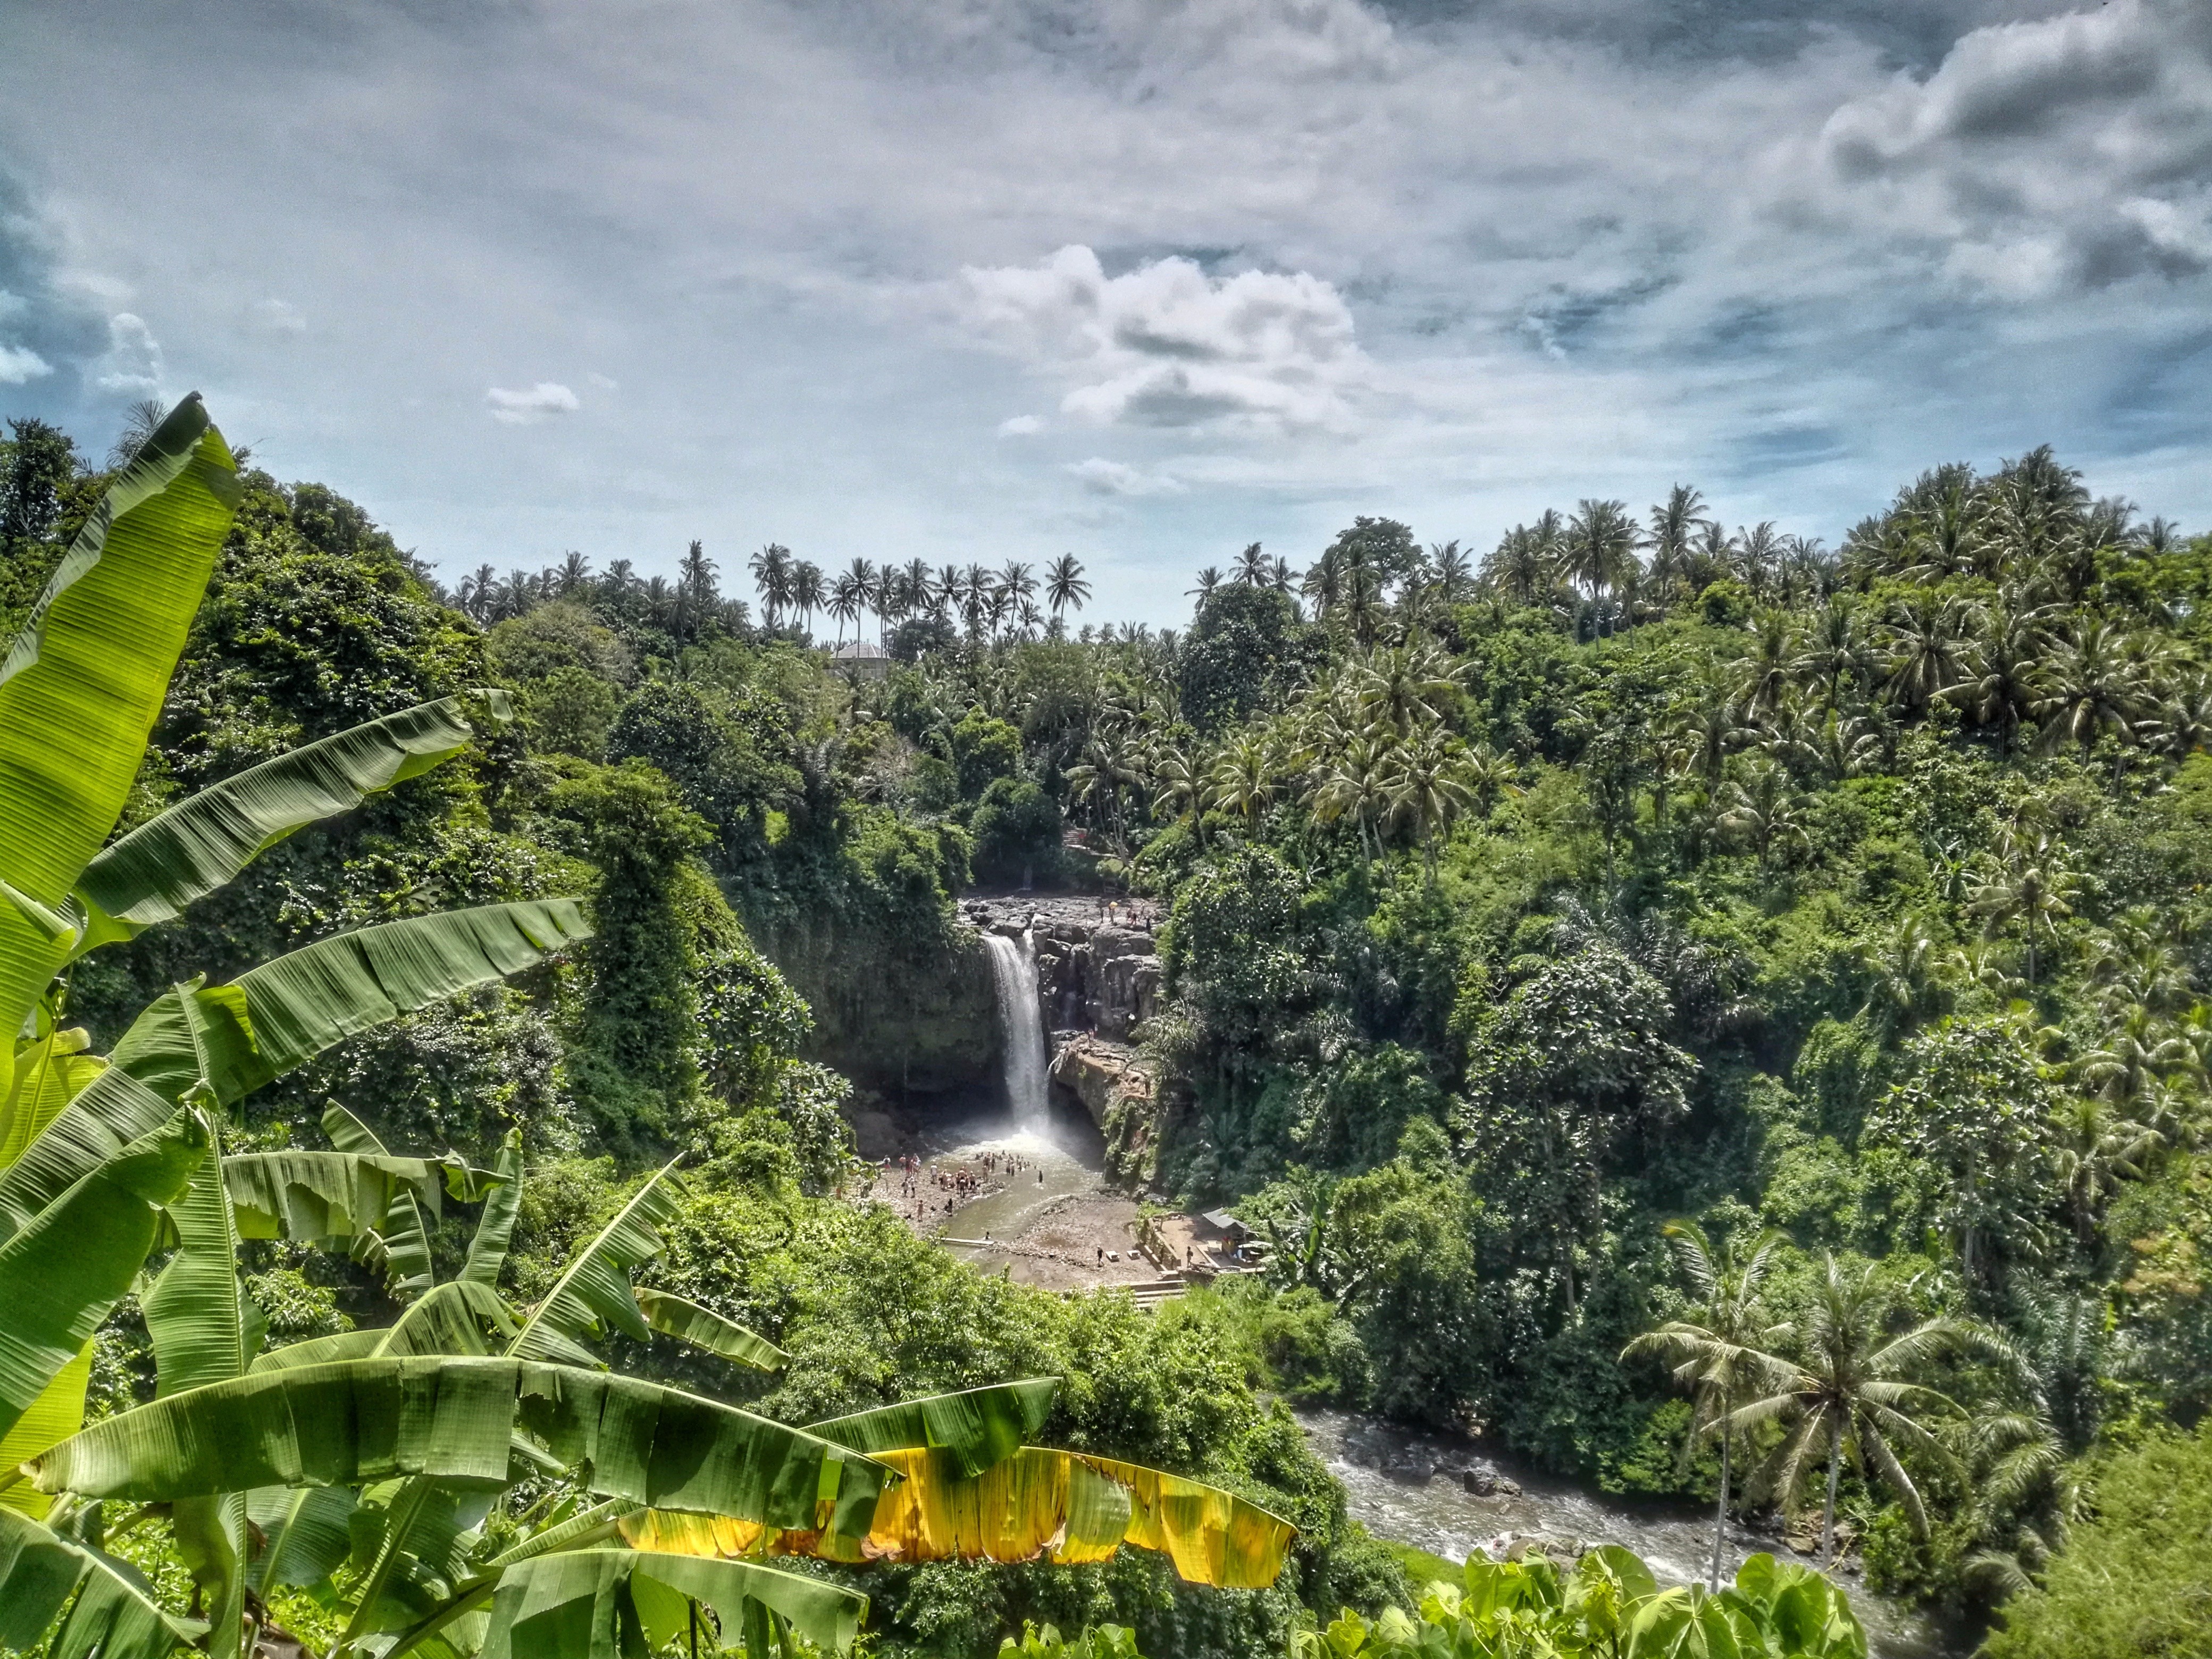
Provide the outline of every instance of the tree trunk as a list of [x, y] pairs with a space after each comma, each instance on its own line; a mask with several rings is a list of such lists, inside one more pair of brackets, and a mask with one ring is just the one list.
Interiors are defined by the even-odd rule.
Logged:
[[1840, 1471], [1841, 1429], [1839, 1425], [1831, 1430], [1829, 1461], [1820, 1548], [1820, 1564], [1824, 1571], [1832, 1565], [1833, 1527], [1837, 1494]]
[[1729, 1471], [1731, 1436], [1724, 1431], [1721, 1437], [1719, 1495], [1717, 1509], [1716, 1530], [1709, 1589], [1717, 1594], [1719, 1588], [1729, 1491]]

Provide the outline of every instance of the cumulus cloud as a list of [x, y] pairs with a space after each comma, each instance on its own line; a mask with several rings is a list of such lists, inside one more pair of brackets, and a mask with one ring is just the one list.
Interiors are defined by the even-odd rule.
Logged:
[[1042, 422], [1035, 415], [1021, 415], [1011, 417], [1000, 422], [996, 430], [1001, 437], [1032, 435], [1042, 430]]
[[35, 352], [27, 348], [0, 343], [0, 384], [21, 386], [34, 379], [52, 374], [52, 367]]
[[1184, 494], [1188, 486], [1166, 474], [1148, 474], [1130, 465], [1103, 458], [1095, 457], [1067, 465], [1066, 470], [1093, 493], [1105, 495], [1143, 496]]
[[144, 321], [133, 313], [118, 313], [109, 319], [109, 349], [94, 366], [95, 384], [104, 391], [143, 397], [159, 396], [161, 386], [163, 360], [161, 346]]
[[1820, 150], [1850, 211], [1943, 247], [1948, 270], [1998, 292], [2030, 296], [2066, 288], [2097, 288], [2142, 275], [2179, 280], [2212, 270], [2212, 12], [2198, 0], [2115, 0], [2098, 9], [1976, 29], [1963, 35], [1924, 80], [1902, 74], [1881, 90], [1844, 102], [1820, 133]]
[[1162, 258], [1109, 278], [1091, 247], [1066, 246], [1040, 264], [963, 270], [968, 315], [975, 325], [1015, 346], [1043, 369], [1074, 383], [1061, 402], [1062, 411], [1096, 423], [1166, 427], [1239, 426], [1264, 428], [1344, 428], [1352, 424], [1351, 397], [1368, 377], [1369, 361], [1356, 343], [1352, 311], [1333, 284], [1310, 274], [1249, 270], [1214, 278], [1188, 257]]
[[543, 380], [528, 388], [518, 390], [494, 387], [488, 390], [484, 398], [495, 421], [516, 425], [532, 424], [580, 410], [581, 402], [568, 386]]

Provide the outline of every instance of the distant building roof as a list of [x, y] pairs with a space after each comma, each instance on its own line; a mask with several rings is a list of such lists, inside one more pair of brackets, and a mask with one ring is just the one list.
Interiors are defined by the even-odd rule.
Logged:
[[1243, 1224], [1224, 1209], [1202, 1212], [1202, 1219], [1212, 1226], [1224, 1232], [1249, 1231]]
[[861, 640], [856, 640], [837, 647], [833, 653], [834, 659], [839, 661], [874, 660], [888, 659], [888, 652], [875, 643]]

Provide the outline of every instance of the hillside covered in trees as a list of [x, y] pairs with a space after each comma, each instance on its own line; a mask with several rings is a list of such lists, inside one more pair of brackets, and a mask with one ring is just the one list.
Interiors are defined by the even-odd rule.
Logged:
[[[1604, 1489], [1830, 1515], [1875, 1587], [1975, 1612], [2014, 1606], [2006, 1654], [2089, 1654], [2124, 1593], [2066, 1552], [2127, 1562], [2148, 1608], [2202, 1568], [2158, 1534], [2154, 1485], [2204, 1484], [2212, 1336], [2203, 1281], [2212, 1237], [2212, 544], [2107, 499], [2042, 450], [1990, 472], [1937, 467], [1828, 550], [1755, 526], [1729, 532], [1684, 487], [1640, 517], [1597, 500], [1510, 530], [1484, 556], [1363, 517], [1309, 562], [1250, 549], [1195, 575], [1188, 625], [1164, 631], [1085, 623], [1081, 567], [815, 566], [774, 544], [745, 560], [754, 601], [696, 544], [670, 580], [585, 560], [441, 583], [342, 495], [252, 471], [123, 823], [294, 745], [428, 700], [497, 687], [513, 714], [474, 752], [273, 848], [233, 887], [73, 974], [68, 1013], [104, 1048], [140, 1007], [195, 973], [217, 981], [330, 930], [461, 904], [581, 895], [598, 931], [565, 958], [340, 1045], [247, 1103], [253, 1145], [322, 1145], [325, 1104], [341, 1100], [396, 1145], [489, 1158], [515, 1128], [530, 1156], [507, 1287], [527, 1302], [651, 1168], [688, 1158], [658, 1281], [759, 1331], [793, 1357], [754, 1403], [792, 1423], [1044, 1370], [1063, 1376], [1049, 1443], [1155, 1463], [1247, 1493], [1302, 1528], [1277, 1589], [1194, 1595], [1150, 1557], [1066, 1571], [949, 1564], [895, 1570], [878, 1653], [984, 1654], [1023, 1616], [1133, 1623], [1149, 1654], [1282, 1652], [1299, 1611], [1414, 1604], [1399, 1561], [1358, 1532], [1280, 1401], [1317, 1401], [1483, 1432]], [[879, 1213], [839, 1202], [854, 1091], [956, 1085], [991, 1013], [962, 990], [959, 893], [1029, 886], [1150, 894], [1164, 904], [1163, 1005], [1138, 1036], [1163, 1085], [1141, 1177], [1162, 1196], [1234, 1208], [1271, 1246], [1267, 1282], [1146, 1316], [1107, 1297], [1066, 1302], [975, 1275]], [[0, 628], [12, 633], [108, 481], [52, 428], [18, 421], [0, 455]], [[274, 1332], [303, 1337], [384, 1319], [380, 1285], [342, 1258], [266, 1242], [246, 1282]], [[129, 1305], [98, 1340], [95, 1410], [150, 1391], [154, 1357]], [[828, 653], [851, 637], [877, 640], [892, 665], [869, 678]], [[658, 1342], [637, 1363], [689, 1375]]]

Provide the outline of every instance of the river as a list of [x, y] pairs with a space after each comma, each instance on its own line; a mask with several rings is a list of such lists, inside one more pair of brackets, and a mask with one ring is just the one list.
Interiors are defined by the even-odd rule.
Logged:
[[[1487, 1443], [1430, 1433], [1355, 1413], [1310, 1410], [1298, 1415], [1313, 1449], [1346, 1489], [1349, 1513], [1375, 1534], [1458, 1561], [1513, 1533], [1620, 1544], [1643, 1557], [1663, 1582], [1703, 1582], [1711, 1551], [1711, 1515], [1700, 1505], [1620, 1498], [1536, 1470]], [[1055, 1087], [1045, 1121], [1020, 1121], [1002, 1096], [970, 1097], [950, 1111], [905, 1121], [898, 1146], [945, 1168], [978, 1169], [989, 1152], [1019, 1158], [1024, 1168], [1012, 1179], [988, 1181], [982, 1191], [946, 1215], [939, 1199], [921, 1229], [984, 1272], [1006, 1273], [1016, 1281], [1069, 1290], [1156, 1279], [1156, 1271], [1132, 1250], [1136, 1205], [1105, 1184], [1103, 1140], [1081, 1109]], [[1974, 1639], [1867, 1591], [1847, 1573], [1843, 1579], [1869, 1637], [1872, 1659], [1964, 1659]], [[1767, 1549], [1795, 1559], [1774, 1540], [1732, 1526], [1723, 1562], [1730, 1575], [1748, 1554]], [[1457, 1472], [1471, 1464], [1486, 1466], [1520, 1488], [1480, 1498], [1464, 1489]], [[1119, 1250], [1119, 1263], [1096, 1260], [1107, 1250]]]

